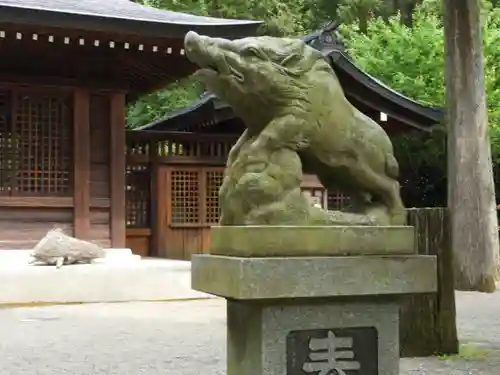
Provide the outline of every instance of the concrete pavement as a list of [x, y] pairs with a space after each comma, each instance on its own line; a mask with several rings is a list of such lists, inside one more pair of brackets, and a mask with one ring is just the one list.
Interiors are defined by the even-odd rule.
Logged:
[[[81, 375], [157, 375], [220, 375], [225, 374], [225, 304], [223, 300], [205, 300], [201, 301], [98, 304], [9, 309], [0, 310], [0, 374], [31, 375], [58, 375], [62, 374]], [[455, 358], [451, 360], [429, 359], [406, 359], [402, 361], [401, 375], [500, 375], [500, 293], [489, 295], [474, 293], [457, 293], [457, 300], [461, 339], [468, 342], [470, 358]]]
[[0, 250], [0, 304], [61, 303], [90, 302], [113, 302], [150, 301], [201, 298], [207, 298], [206, 294], [191, 290], [191, 262], [162, 259], [142, 258], [132, 253], [130, 249], [105, 249], [105, 258], [97, 260], [95, 264], [86, 264], [70, 265], [57, 269], [53, 266], [28, 265], [31, 251], [27, 250]]

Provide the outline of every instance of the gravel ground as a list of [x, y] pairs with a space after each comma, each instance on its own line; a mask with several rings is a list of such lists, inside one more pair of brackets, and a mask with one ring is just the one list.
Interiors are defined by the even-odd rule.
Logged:
[[401, 374], [408, 375], [500, 375], [500, 292], [493, 294], [467, 293], [460, 292], [457, 295], [457, 312], [459, 336], [463, 354], [445, 360], [434, 358], [423, 358], [405, 359], [401, 361]]
[[[83, 375], [99, 374], [104, 375], [151, 375], [155, 374], [190, 375], [214, 375], [225, 374], [225, 303], [221, 300], [153, 303], [102, 304], [8, 309], [0, 310], [0, 374], [25, 375], [55, 375], [60, 374]], [[461, 342], [466, 343], [472, 358], [430, 359], [405, 359], [401, 361], [401, 375], [500, 375], [500, 293], [489, 295], [470, 293], [458, 293], [457, 298]]]

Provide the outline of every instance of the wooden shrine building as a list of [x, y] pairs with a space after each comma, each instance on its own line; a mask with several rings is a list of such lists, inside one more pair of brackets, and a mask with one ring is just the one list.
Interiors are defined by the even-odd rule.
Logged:
[[[226, 157], [232, 145], [244, 129], [244, 125], [229, 106], [213, 95], [205, 94], [190, 106], [143, 127], [127, 133], [128, 152], [127, 191], [127, 245], [139, 254], [189, 260], [192, 253], [208, 252], [210, 243], [210, 227], [219, 221], [218, 190], [222, 181]], [[334, 30], [323, 30], [302, 39], [325, 54], [336, 72], [348, 98], [357, 108], [381, 124], [390, 135], [409, 131], [429, 132], [431, 128], [442, 120], [441, 110], [423, 106], [391, 89], [358, 68], [347, 55], [338, 40]], [[315, 176], [305, 175], [302, 188], [318, 204], [330, 209], [342, 208], [344, 197], [334, 192], [326, 192]]]
[[0, 0], [0, 249], [29, 249], [53, 227], [64, 227], [70, 235], [97, 242], [105, 247], [124, 247], [126, 238], [125, 209], [125, 172], [126, 168], [125, 111], [126, 101], [166, 86], [169, 82], [191, 73], [195, 68], [183, 55], [183, 37], [191, 29], [203, 34], [233, 38], [255, 34], [259, 22], [209, 18], [155, 9], [124, 0]]

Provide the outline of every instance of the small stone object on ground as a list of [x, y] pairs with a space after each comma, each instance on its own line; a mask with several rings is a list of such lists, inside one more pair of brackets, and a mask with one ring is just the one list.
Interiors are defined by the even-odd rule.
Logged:
[[55, 265], [58, 269], [63, 265], [82, 263], [91, 264], [95, 259], [105, 257], [104, 250], [99, 246], [93, 243], [75, 238], [65, 234], [61, 228], [56, 228], [49, 231], [46, 235], [34, 248], [31, 254], [32, 259], [29, 264], [40, 263], [50, 265]]

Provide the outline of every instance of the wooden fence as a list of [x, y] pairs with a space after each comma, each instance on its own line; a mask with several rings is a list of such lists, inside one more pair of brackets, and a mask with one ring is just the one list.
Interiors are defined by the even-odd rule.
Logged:
[[414, 226], [416, 237], [416, 246], [418, 254], [427, 255], [436, 255], [438, 264], [438, 293], [411, 296], [406, 298], [401, 307], [400, 322], [400, 348], [402, 357], [422, 357], [436, 355], [446, 355], [458, 353], [458, 344], [456, 324], [455, 292], [454, 290], [452, 256], [448, 210], [444, 208], [421, 208], [408, 210], [408, 225]]

